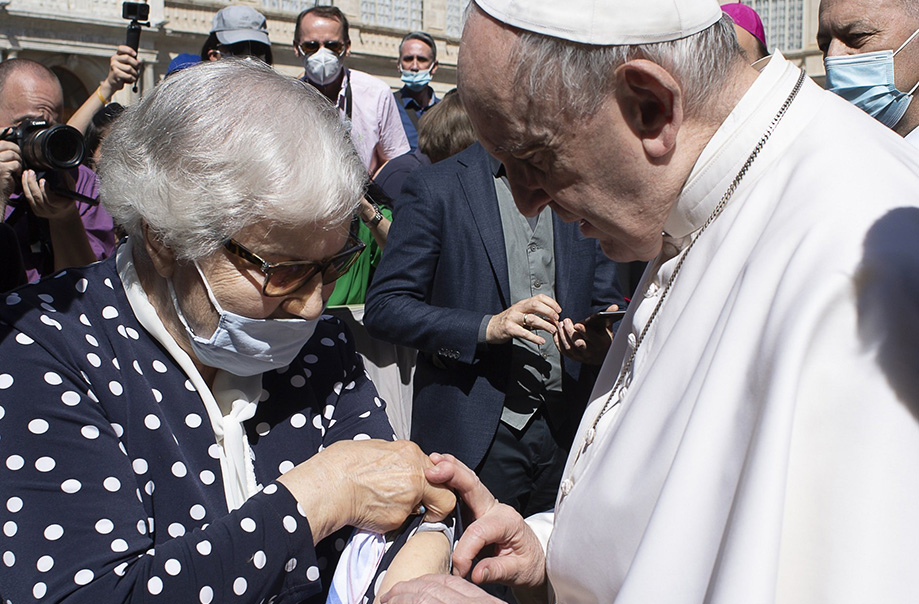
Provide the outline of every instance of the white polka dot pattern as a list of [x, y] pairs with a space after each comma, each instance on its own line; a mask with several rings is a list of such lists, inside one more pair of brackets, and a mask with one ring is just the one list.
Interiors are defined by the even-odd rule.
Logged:
[[[136, 320], [111, 262], [102, 262], [20, 290], [0, 299], [0, 330], [16, 322], [8, 337], [0, 337], [0, 358], [17, 360], [0, 369], [0, 503], [3, 568], [14, 569], [22, 578], [16, 591], [2, 594], [11, 601], [56, 601], [76, 590], [78, 600], [117, 601], [146, 598], [170, 603], [190, 596], [203, 604], [215, 602], [268, 603], [282, 593], [301, 593], [310, 604], [322, 602], [319, 582], [328, 583], [348, 529], [313, 548], [308, 523], [292, 495], [272, 481], [334, 441], [368, 437], [389, 439], [392, 431], [350, 342], [337, 319], [323, 320], [297, 360], [284, 370], [263, 375], [256, 415], [246, 424], [258, 483], [265, 487], [240, 509], [227, 514], [221, 473], [222, 447], [216, 443], [207, 412], [188, 376]], [[227, 560], [252, 562], [233, 566], [233, 575], [226, 575]], [[93, 566], [106, 559], [106, 568]]]

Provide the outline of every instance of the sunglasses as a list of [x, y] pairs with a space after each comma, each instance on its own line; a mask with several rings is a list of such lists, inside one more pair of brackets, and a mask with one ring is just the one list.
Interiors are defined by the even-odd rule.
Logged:
[[323, 42], [310, 40], [299, 43], [299, 48], [304, 55], [308, 55], [317, 52], [320, 48], [324, 47], [336, 54], [340, 54], [345, 48], [345, 43], [340, 41], [334, 40]]
[[262, 43], [255, 41], [249, 41], [246, 40], [228, 45], [218, 45], [217, 50], [223, 54], [241, 57], [250, 56], [261, 59], [264, 61], [267, 57], [269, 47]]
[[294, 261], [275, 263], [267, 262], [235, 240], [231, 239], [224, 244], [225, 250], [257, 266], [265, 276], [262, 288], [262, 294], [267, 297], [281, 297], [294, 292], [321, 273], [323, 284], [331, 284], [341, 277], [353, 266], [365, 247], [364, 243], [354, 237], [350, 237], [342, 251], [325, 260], [319, 262], [307, 261]]

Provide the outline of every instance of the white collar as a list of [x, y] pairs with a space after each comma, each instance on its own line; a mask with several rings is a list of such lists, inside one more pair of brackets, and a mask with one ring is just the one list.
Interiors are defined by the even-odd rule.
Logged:
[[698, 230], [709, 217], [732, 181], [769, 126], [776, 113], [796, 83], [800, 70], [784, 58], [777, 50], [753, 83], [715, 133], [703, 150], [693, 168], [676, 204], [665, 222], [664, 231], [681, 248], [688, 244], [688, 236]]
[[215, 436], [216, 443], [220, 448], [220, 462], [228, 511], [238, 508], [249, 497], [261, 489], [256, 482], [249, 444], [243, 423], [254, 416], [261, 393], [261, 375], [241, 378], [218, 369], [212, 391], [202, 378], [190, 356], [178, 345], [161, 320], [141, 284], [133, 262], [132, 242], [129, 238], [116, 251], [116, 266], [129, 303], [137, 320], [163, 347], [183, 370], [203, 402]]

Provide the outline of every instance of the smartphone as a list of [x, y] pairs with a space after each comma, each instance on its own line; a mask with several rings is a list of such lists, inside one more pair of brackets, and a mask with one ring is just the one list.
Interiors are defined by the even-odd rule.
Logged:
[[622, 310], [610, 311], [600, 311], [593, 314], [586, 318], [583, 322], [584, 324], [597, 321], [603, 321], [609, 324], [615, 323], [623, 318], [627, 311], [623, 308]]

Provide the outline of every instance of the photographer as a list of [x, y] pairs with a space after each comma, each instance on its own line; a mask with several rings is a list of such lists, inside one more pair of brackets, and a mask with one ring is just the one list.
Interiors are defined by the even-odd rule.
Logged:
[[[114, 247], [113, 220], [103, 209], [92, 203], [77, 201], [52, 191], [57, 188], [75, 192], [90, 199], [98, 198], [95, 173], [82, 166], [67, 172], [42, 174], [33, 166], [26, 165], [18, 143], [10, 140], [0, 140], [0, 209], [4, 209], [4, 219], [15, 230], [29, 281], [35, 281], [48, 274], [68, 267], [84, 265], [109, 256]], [[24, 59], [11, 59], [0, 63], [0, 130], [6, 132], [29, 119], [43, 119], [53, 124], [59, 122], [63, 103], [62, 89], [55, 75], [39, 63]]]

